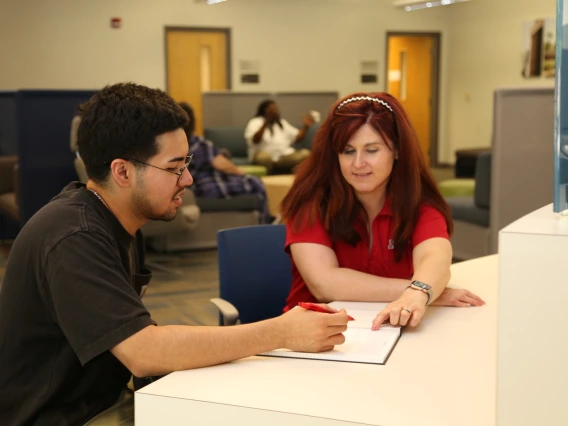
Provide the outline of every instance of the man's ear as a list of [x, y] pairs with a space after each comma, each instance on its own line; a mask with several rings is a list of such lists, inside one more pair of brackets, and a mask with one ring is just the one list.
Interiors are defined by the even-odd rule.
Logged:
[[131, 162], [121, 159], [116, 159], [112, 161], [110, 167], [111, 175], [113, 180], [118, 186], [123, 188], [132, 186], [132, 182], [134, 177], [135, 169], [134, 171], [134, 166]]

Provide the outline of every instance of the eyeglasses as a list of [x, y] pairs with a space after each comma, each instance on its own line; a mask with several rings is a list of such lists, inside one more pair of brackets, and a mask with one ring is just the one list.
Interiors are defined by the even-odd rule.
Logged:
[[177, 171], [174, 171], [163, 168], [146, 163], [138, 160], [132, 159], [126, 159], [126, 160], [151, 167], [174, 174], [178, 176], [177, 185], [180, 181], [185, 170], [187, 169], [193, 158], [193, 154], [187, 156], [185, 165]]

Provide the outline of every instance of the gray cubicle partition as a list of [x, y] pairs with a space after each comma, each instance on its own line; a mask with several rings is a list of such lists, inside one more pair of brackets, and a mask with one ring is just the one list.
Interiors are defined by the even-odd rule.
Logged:
[[203, 113], [203, 129], [208, 128], [222, 126], [244, 126], [255, 113], [260, 102], [273, 98], [273, 94], [267, 92], [261, 93], [246, 93], [224, 92], [205, 92], [202, 97]]
[[555, 113], [554, 88], [531, 88], [527, 89], [499, 89], [494, 92], [494, 119], [493, 130], [490, 227], [491, 225], [490, 247], [492, 252], [497, 252], [498, 231], [519, 218], [543, 206], [551, 203], [553, 199], [554, 121]]
[[337, 92], [293, 92], [288, 93], [276, 93], [275, 99], [281, 111], [281, 115], [292, 124], [299, 127], [301, 124], [301, 118], [303, 114], [313, 110], [319, 112], [323, 121], [326, 118], [332, 105], [337, 101], [339, 97]]
[[279, 106], [282, 117], [294, 125], [299, 126], [301, 122], [301, 115], [312, 110], [320, 112], [323, 121], [331, 106], [338, 98], [338, 92], [287, 92], [274, 93], [264, 92], [205, 92], [203, 96], [203, 128], [209, 128], [219, 126], [245, 126], [250, 119], [255, 116], [259, 104], [266, 99], [273, 99]]

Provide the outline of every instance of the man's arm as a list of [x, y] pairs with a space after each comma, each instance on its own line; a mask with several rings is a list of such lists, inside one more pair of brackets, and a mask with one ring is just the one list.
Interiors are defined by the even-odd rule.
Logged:
[[241, 175], [246, 174], [240, 169], [230, 160], [223, 155], [219, 154], [212, 159], [211, 165], [217, 170], [224, 173], [228, 174]]
[[167, 374], [171, 372], [219, 364], [279, 348], [286, 348], [308, 352], [317, 352], [331, 350], [334, 346], [344, 342], [344, 337], [341, 333], [347, 329], [347, 313], [343, 310], [333, 314], [323, 314], [296, 308], [277, 318], [245, 325], [226, 327], [168, 326], [149, 326], [134, 334], [110, 350], [135, 376], [142, 377]]

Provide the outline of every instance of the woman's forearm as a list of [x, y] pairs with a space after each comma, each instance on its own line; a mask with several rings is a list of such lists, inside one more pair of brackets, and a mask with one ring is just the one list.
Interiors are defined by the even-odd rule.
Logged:
[[447, 286], [451, 277], [450, 269], [447, 260], [442, 256], [430, 255], [432, 256], [425, 257], [421, 262], [417, 264], [412, 280], [417, 280], [432, 286], [432, 297], [429, 303], [431, 303], [439, 297]]
[[319, 274], [319, 277], [306, 280], [306, 284], [314, 296], [321, 302], [328, 302], [337, 300], [348, 301], [377, 302], [390, 302], [398, 298], [411, 282], [405, 279], [385, 278], [376, 276], [351, 269], [345, 268], [330, 268], [327, 273]]
[[448, 284], [451, 276], [450, 268], [452, 260], [452, 248], [450, 243], [447, 239], [439, 238], [433, 238], [418, 245], [413, 252], [413, 259], [414, 273], [412, 279], [422, 282], [432, 287], [432, 296], [429, 302], [430, 304], [440, 296]]

